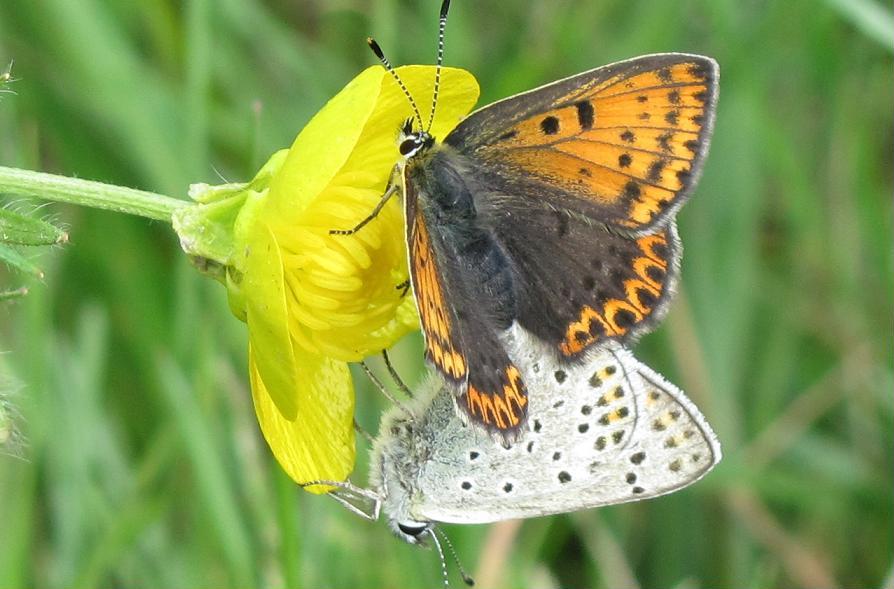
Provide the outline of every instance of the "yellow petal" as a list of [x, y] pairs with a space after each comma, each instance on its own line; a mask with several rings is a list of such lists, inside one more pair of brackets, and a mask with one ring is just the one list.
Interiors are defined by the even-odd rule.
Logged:
[[[374, 109], [370, 114], [356, 147], [344, 167], [345, 173], [356, 168], [385, 174], [381, 189], [386, 186], [391, 170], [399, 158], [397, 140], [400, 127], [405, 120], [414, 116], [412, 108], [405, 95], [391, 76], [382, 76], [380, 93]], [[432, 131], [436, 138], [443, 139], [475, 105], [479, 95], [479, 87], [474, 77], [468, 71], [452, 68], [442, 68], [441, 85]], [[415, 100], [426, 126], [430, 115], [435, 71], [433, 66], [414, 66], [397, 67], [398, 74]]]
[[298, 370], [289, 328], [289, 316], [280, 248], [273, 233], [261, 219], [257, 219], [254, 228], [247, 236], [247, 240], [241, 253], [244, 258], [241, 265], [245, 268], [241, 288], [244, 298], [250, 345], [256, 352], [255, 359], [256, 367], [269, 391], [271, 399], [285, 419], [295, 419], [297, 412], [295, 392], [302, 377]]
[[267, 211], [271, 216], [287, 223], [301, 213], [304, 209], [330, 182], [341, 169], [355, 147], [366, 122], [376, 103], [382, 79], [387, 73], [380, 67], [375, 66], [367, 69], [355, 78], [320, 110], [302, 130], [296, 138], [282, 167], [270, 183], [270, 202]]
[[[346, 479], [353, 467], [355, 456], [353, 425], [353, 384], [347, 364], [323, 357], [304, 354], [299, 356], [298, 362], [301, 379], [291, 391], [299, 408], [296, 417], [290, 420], [283, 416], [271, 398], [257, 369], [254, 347], [249, 348], [249, 365], [253, 400], [259, 423], [268, 445], [279, 463], [292, 479], [301, 484], [319, 480], [341, 481]], [[332, 489], [324, 486], [306, 487], [309, 492], [322, 493]]]

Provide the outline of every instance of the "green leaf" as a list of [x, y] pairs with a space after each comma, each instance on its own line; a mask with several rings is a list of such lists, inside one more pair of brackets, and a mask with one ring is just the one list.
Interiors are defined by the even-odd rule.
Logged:
[[47, 222], [20, 214], [7, 209], [0, 209], [0, 242], [31, 246], [40, 245], [51, 245], [68, 242], [68, 234], [61, 229]]
[[0, 261], [4, 262], [8, 265], [22, 272], [41, 278], [43, 277], [43, 272], [33, 263], [17, 251], [6, 245], [0, 242]]

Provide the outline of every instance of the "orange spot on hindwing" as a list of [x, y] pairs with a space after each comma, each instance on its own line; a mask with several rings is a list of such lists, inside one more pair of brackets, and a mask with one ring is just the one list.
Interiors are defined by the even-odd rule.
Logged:
[[559, 344], [560, 351], [566, 356], [577, 355], [596, 343], [606, 339], [623, 337], [649, 319], [664, 295], [667, 286], [669, 246], [668, 241], [668, 231], [647, 235], [635, 240], [637, 251], [629, 260], [622, 274], [626, 276], [617, 286], [624, 294], [623, 298], [607, 298], [582, 307], [576, 319], [568, 324], [564, 338]]

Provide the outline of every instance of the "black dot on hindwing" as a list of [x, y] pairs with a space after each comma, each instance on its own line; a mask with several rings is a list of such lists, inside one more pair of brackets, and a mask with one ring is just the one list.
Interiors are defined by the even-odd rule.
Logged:
[[581, 413], [584, 415], [590, 415], [592, 411], [592, 407], [588, 405], [583, 405], [581, 408]]
[[625, 479], [628, 484], [633, 484], [636, 482], [637, 478], [636, 474], [632, 472], [628, 472], [630, 473], [627, 473]]
[[646, 270], [646, 274], [650, 280], [657, 283], [661, 283], [664, 279], [666, 275], [665, 271], [661, 268], [657, 266], [648, 266]]
[[511, 483], [507, 482], [503, 487], [504, 492], [508, 493], [512, 491], [513, 487], [513, 486]]
[[561, 370], [557, 370], [554, 374], [555, 379], [557, 383], [561, 384], [565, 381], [567, 377], [567, 373]]
[[534, 443], [533, 441], [532, 441], [528, 443], [526, 449], [528, 453], [531, 453], [533, 451]]
[[614, 323], [619, 327], [623, 329], [626, 329], [633, 325], [636, 321], [636, 317], [633, 312], [626, 309], [618, 309], [613, 316]]
[[638, 452], [634, 454], [630, 457], [630, 462], [637, 465], [640, 464], [645, 460], [646, 456], [645, 452]]
[[585, 423], [584, 423], [578, 425], [578, 431], [581, 433], [586, 433], [589, 429], [589, 424]]
[[656, 301], [656, 296], [649, 290], [644, 288], [640, 288], [635, 291], [638, 300], [643, 307], [647, 309], [651, 309]]
[[470, 460], [474, 460], [478, 458], [479, 456], [479, 452], [475, 451], [471, 451], [469, 454], [469, 456]]
[[468, 481], [463, 481], [461, 484], [461, 488], [464, 490], [470, 490], [472, 486], [472, 484]]
[[556, 452], [553, 453], [552, 458], [553, 461], [557, 461], [561, 459], [561, 452], [556, 451]]
[[597, 450], [604, 450], [607, 444], [606, 439], [604, 436], [599, 436], [596, 440], [594, 447]]
[[632, 490], [633, 493], [636, 494], [640, 494], [644, 493], [645, 489], [642, 487], [638, 486], [634, 486]]
[[558, 478], [559, 482], [563, 484], [571, 481], [571, 476], [568, 472], [564, 471], [562, 471], [558, 474]]
[[542, 429], [542, 425], [540, 421], [535, 419], [533, 425], [533, 430], [535, 433], [539, 433]]
[[605, 327], [600, 321], [596, 320], [592, 320], [589, 324], [588, 334], [592, 338], [598, 338], [605, 334]]
[[559, 119], [553, 116], [549, 116], [541, 120], [540, 126], [543, 133], [547, 135], [553, 135], [559, 132]]

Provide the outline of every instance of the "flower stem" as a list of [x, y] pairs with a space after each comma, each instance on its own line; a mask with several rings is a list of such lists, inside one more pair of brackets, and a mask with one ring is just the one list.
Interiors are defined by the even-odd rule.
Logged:
[[188, 206], [189, 202], [154, 193], [113, 185], [33, 171], [0, 166], [0, 194], [4, 193], [35, 197], [41, 199], [69, 203], [136, 215], [148, 218], [170, 222], [172, 213], [181, 207]]

